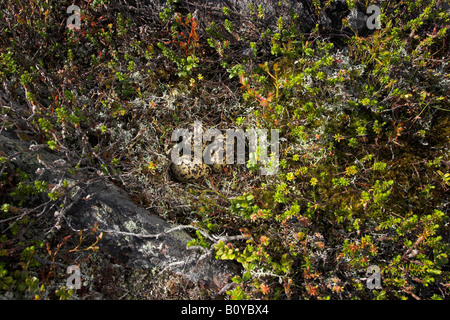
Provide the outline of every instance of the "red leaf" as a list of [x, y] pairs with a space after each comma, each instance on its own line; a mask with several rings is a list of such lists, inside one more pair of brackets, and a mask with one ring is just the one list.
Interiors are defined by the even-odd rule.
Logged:
[[50, 256], [51, 254], [52, 256], [52, 251], [50, 249], [50, 244], [48, 241], [46, 244], [46, 248]]

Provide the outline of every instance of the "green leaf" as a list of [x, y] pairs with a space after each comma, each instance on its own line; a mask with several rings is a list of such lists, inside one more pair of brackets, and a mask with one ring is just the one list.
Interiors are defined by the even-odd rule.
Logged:
[[250, 280], [251, 278], [251, 273], [248, 271], [244, 273], [242, 277], [242, 281], [245, 281], [243, 282]]

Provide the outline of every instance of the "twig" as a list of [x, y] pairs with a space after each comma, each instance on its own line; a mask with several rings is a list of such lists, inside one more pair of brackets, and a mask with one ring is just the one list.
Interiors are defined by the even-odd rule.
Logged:
[[204, 230], [200, 228], [190, 225], [180, 225], [156, 234], [144, 234], [140, 233], [140, 234], [121, 231], [113, 230], [108, 230], [98, 229], [99, 231], [104, 232], [110, 234], [114, 234], [128, 236], [136, 237], [144, 239], [159, 239], [160, 237], [176, 231], [187, 229], [193, 229], [199, 231], [203, 236], [207, 238], [211, 241], [215, 243], [222, 241], [227, 241], [240, 240], [245, 239], [245, 235], [225, 236], [217, 236], [211, 235]]
[[159, 275], [160, 275], [164, 272], [171, 267], [181, 265], [186, 263], [186, 261], [182, 260], [184, 261], [177, 261], [170, 263], [161, 270], [158, 274]]
[[418, 246], [425, 238], [423, 235], [421, 236], [420, 236], [410, 248], [403, 254], [402, 259], [402, 261], [406, 257], [412, 252], [414, 248]]

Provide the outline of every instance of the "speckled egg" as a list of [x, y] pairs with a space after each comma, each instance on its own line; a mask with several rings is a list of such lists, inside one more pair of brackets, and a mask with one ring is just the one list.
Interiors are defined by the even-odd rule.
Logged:
[[[223, 172], [226, 165], [226, 152], [225, 148], [223, 148], [222, 155], [222, 163], [219, 163], [219, 154], [216, 152], [212, 152], [211, 160], [210, 165], [211, 168], [214, 173], [219, 173]], [[209, 146], [204, 144], [203, 147], [203, 157], [206, 163], [207, 161], [208, 163], [207, 158], [209, 156], [210, 152]]]
[[207, 176], [211, 174], [211, 168], [207, 164], [202, 161], [198, 163], [194, 162], [191, 157], [187, 156], [181, 156], [181, 163], [177, 166], [174, 162], [170, 166], [171, 171], [175, 179], [181, 182], [191, 182], [198, 181], [203, 179]]
[[226, 165], [226, 160], [225, 153], [224, 151], [222, 158], [222, 163], [216, 163], [214, 162], [219, 162], [218, 160], [218, 156], [217, 154], [213, 154], [212, 158], [213, 162], [214, 163], [209, 166], [211, 167], [213, 172], [216, 173], [222, 173]]

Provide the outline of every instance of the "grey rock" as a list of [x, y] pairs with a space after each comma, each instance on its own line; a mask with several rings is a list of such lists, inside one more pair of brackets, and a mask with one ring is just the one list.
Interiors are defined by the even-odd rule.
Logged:
[[[27, 142], [19, 140], [14, 132], [2, 131], [0, 134], [0, 149], [7, 157], [12, 157], [9, 163], [9, 169], [19, 169], [22, 171], [27, 173], [31, 178], [35, 178], [39, 177], [39, 179], [50, 183], [56, 182], [57, 178], [56, 172], [52, 172], [50, 169], [59, 165], [62, 159], [56, 154], [43, 150], [44, 146], [33, 142]], [[29, 151], [25, 151], [28, 149], [32, 149]], [[37, 157], [39, 154], [39, 160]]]
[[347, 17], [350, 25], [353, 30], [357, 31], [358, 34], [362, 34], [368, 30], [367, 26], [367, 22], [368, 16], [362, 12], [355, 8], [353, 9], [352, 9]]
[[349, 14], [348, 6], [345, 0], [336, 0], [330, 4], [322, 14], [321, 20], [321, 24], [329, 28], [336, 30], [340, 30], [342, 27], [342, 22], [343, 18]]
[[176, 226], [164, 220], [131, 202], [127, 195], [115, 186], [106, 182], [99, 182], [91, 185], [82, 192], [74, 196], [74, 203], [65, 215], [75, 229], [91, 229], [97, 222], [99, 230], [110, 232], [101, 240], [100, 245], [110, 254], [123, 263], [139, 268], [163, 270], [167, 268], [176, 273], [181, 274], [191, 281], [207, 283], [211, 287], [220, 288], [225, 285], [228, 281], [237, 271], [233, 265], [224, 261], [215, 260], [214, 255], [204, 255], [197, 250], [186, 250], [186, 243], [192, 239], [185, 231], [180, 230], [164, 234], [158, 237], [146, 238], [145, 236], [161, 234]]
[[[216, 260], [213, 253], [206, 250], [204, 254], [198, 250], [187, 250], [186, 243], [193, 239], [185, 229], [163, 234], [157, 238], [150, 238], [140, 237], [134, 235], [154, 235], [163, 233], [177, 226], [166, 221], [132, 202], [125, 192], [105, 179], [91, 183], [80, 183], [81, 176], [67, 174], [66, 160], [58, 154], [48, 151], [41, 146], [33, 147], [33, 143], [22, 141], [13, 133], [2, 131], [0, 135], [0, 150], [8, 157], [12, 157], [6, 169], [10, 172], [19, 169], [28, 174], [31, 179], [38, 179], [49, 183], [58, 184], [64, 177], [71, 185], [78, 182], [70, 197], [70, 202], [66, 205], [67, 211], [61, 210], [54, 215], [60, 217], [62, 211], [69, 226], [76, 230], [92, 229], [97, 222], [99, 230], [110, 231], [98, 244], [101, 250], [116, 258], [124, 265], [145, 269], [169, 270], [186, 278], [191, 281], [205, 284], [211, 288], [219, 289], [228, 283], [232, 276], [238, 272], [237, 266], [229, 261]], [[43, 201], [49, 199], [39, 199]]]

